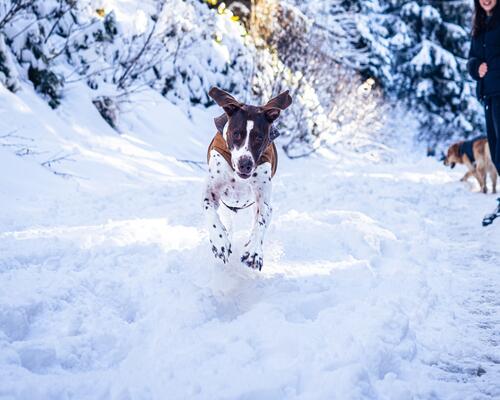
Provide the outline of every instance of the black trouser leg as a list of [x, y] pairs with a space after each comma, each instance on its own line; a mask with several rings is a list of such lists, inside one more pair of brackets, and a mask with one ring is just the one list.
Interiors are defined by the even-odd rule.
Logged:
[[[492, 160], [499, 174], [500, 174], [500, 96], [496, 96], [486, 100], [485, 108], [486, 124], [489, 147]], [[482, 222], [483, 227], [489, 225], [497, 218], [500, 217], [500, 198], [498, 198], [498, 204], [493, 213], [485, 216]]]
[[488, 141], [492, 160], [499, 174], [500, 174], [500, 96], [496, 96], [488, 99], [487, 98], [485, 110], [486, 120], [486, 125], [488, 137]]

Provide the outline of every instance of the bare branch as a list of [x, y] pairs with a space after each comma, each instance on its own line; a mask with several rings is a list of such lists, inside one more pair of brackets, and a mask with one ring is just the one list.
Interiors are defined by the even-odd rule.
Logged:
[[77, 154], [64, 154], [60, 156], [54, 156], [53, 158], [48, 160], [41, 163], [42, 166], [50, 168], [54, 164], [59, 163], [63, 161], [70, 161], [74, 162], [77, 161], [71, 158], [69, 158]]
[[0, 30], [23, 10], [29, 7], [34, 4], [34, 0], [20, 0], [18, 1], [13, 3], [2, 19], [0, 21]]
[[206, 162], [201, 161], [197, 161], [185, 159], [177, 159], [175, 160], [182, 163], [186, 163], [192, 165], [193, 165], [202, 170], [206, 170], [207, 169], [203, 166], [206, 166]]
[[73, 9], [74, 9], [74, 5], [72, 4], [67, 7], [64, 11], [62, 11], [63, 5], [61, 4], [59, 9], [61, 13], [54, 23], [52, 27], [46, 37], [44, 41], [44, 43], [48, 43], [47, 42], [53, 33], [56, 29], [62, 19], [67, 13]]
[[118, 80], [118, 88], [123, 89], [124, 87], [125, 80], [129, 74], [133, 69], [142, 56], [144, 54], [150, 43], [157, 26], [159, 20], [155, 20], [152, 28], [142, 47], [137, 54], [129, 63], [129, 64], [122, 75]]

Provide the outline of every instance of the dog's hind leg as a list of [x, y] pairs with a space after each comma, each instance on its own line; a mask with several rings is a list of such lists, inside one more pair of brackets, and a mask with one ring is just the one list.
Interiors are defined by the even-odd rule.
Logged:
[[474, 172], [473, 171], [469, 171], [459, 180], [462, 182], [466, 182], [470, 177], [474, 175]]
[[483, 165], [479, 162], [476, 166], [471, 163], [469, 159], [465, 154], [464, 156], [464, 163], [467, 168], [468, 168], [468, 173], [461, 179], [463, 180], [466, 176], [469, 173], [475, 177], [478, 182], [480, 186], [480, 189], [484, 194], [486, 189], [484, 165]]
[[476, 169], [476, 178], [478, 179], [480, 186], [482, 192], [486, 194], [487, 193], [486, 176], [486, 168], [485, 170], [484, 166], [478, 166]]
[[497, 193], [496, 187], [497, 185], [497, 181], [498, 175], [496, 169], [492, 164], [488, 169], [489, 174], [492, 182], [492, 193], [495, 194]]

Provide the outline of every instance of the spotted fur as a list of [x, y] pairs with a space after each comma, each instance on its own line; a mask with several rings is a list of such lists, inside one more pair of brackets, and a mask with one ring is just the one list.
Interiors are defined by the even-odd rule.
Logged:
[[217, 151], [217, 147], [209, 147], [208, 159], [209, 169], [204, 196], [204, 210], [209, 224], [210, 240], [215, 257], [227, 263], [231, 254], [230, 233], [221, 221], [218, 211], [220, 207], [226, 207], [234, 211], [251, 206], [254, 210], [254, 224], [244, 251], [239, 260], [250, 268], [261, 270], [263, 265], [263, 243], [266, 230], [269, 225], [272, 214], [271, 200], [273, 167], [264, 154], [269, 147], [275, 148], [272, 142], [278, 135], [273, 134], [272, 124], [279, 116], [281, 111], [286, 109], [293, 102], [287, 90], [272, 99], [263, 106], [252, 106], [241, 103], [228, 93], [218, 88], [212, 88], [208, 93], [226, 113], [214, 119], [217, 130], [223, 135], [224, 147], [230, 151], [230, 156], [223, 150], [224, 157]]
[[210, 153], [209, 169], [219, 168], [219, 173], [209, 174], [207, 179], [203, 202], [205, 214], [208, 222], [211, 247], [216, 258], [220, 259], [223, 263], [227, 263], [232, 252], [229, 239], [230, 233], [221, 221], [218, 211], [220, 207], [230, 207], [236, 210], [250, 206], [253, 207], [254, 217], [254, 222], [250, 237], [245, 246], [245, 251], [240, 259], [247, 266], [251, 268], [261, 270], [263, 265], [263, 253], [262, 248], [266, 230], [271, 220], [272, 212], [271, 202], [272, 182], [268, 180], [271, 173], [271, 163], [265, 163], [258, 166], [250, 179], [241, 179], [224, 159], [215, 150]]

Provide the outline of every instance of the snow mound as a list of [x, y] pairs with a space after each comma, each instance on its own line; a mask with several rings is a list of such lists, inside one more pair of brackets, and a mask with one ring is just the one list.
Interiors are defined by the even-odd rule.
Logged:
[[[202, 162], [213, 131], [211, 118], [217, 111], [193, 111], [190, 118], [163, 98], [149, 91], [138, 96], [123, 119], [123, 134], [117, 134], [100, 119], [85, 92], [77, 87], [59, 111], [53, 112], [26, 87], [16, 97], [0, 88], [1, 131], [16, 127], [16, 134], [38, 150], [34, 155], [15, 156], [9, 147], [1, 147], [0, 200], [8, 212], [0, 214], [0, 397], [8, 399], [215, 399], [318, 399], [499, 398], [498, 305], [495, 289], [500, 281], [498, 239], [499, 223], [484, 230], [480, 225], [482, 213], [492, 205], [493, 197], [468, 191], [458, 180], [460, 171], [451, 174], [433, 160], [402, 154], [394, 163], [376, 165], [359, 157], [312, 158], [292, 161], [280, 156], [280, 168], [273, 182], [273, 220], [264, 245], [265, 263], [262, 273], [244, 269], [237, 257], [248, 234], [251, 210], [237, 215], [234, 254], [227, 266], [213, 260], [201, 215], [200, 204], [205, 172], [202, 165], [179, 160]], [[42, 166], [49, 157], [69, 152], [73, 160]]]

